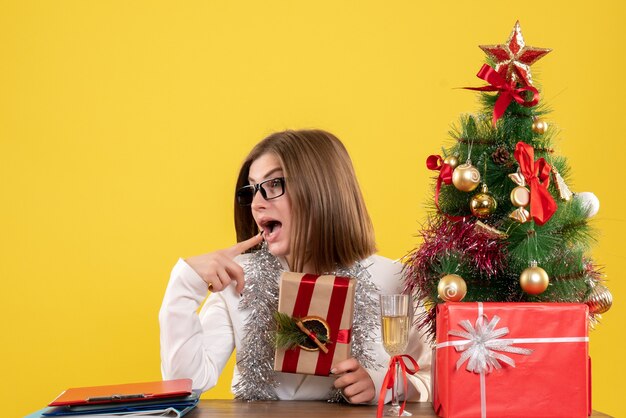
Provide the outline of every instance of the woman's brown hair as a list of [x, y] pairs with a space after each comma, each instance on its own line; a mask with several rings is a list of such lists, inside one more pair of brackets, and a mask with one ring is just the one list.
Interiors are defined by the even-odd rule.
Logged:
[[[249, 169], [252, 162], [264, 154], [269, 153], [276, 155], [280, 161], [286, 181], [286, 195], [291, 200], [293, 227], [290, 243], [291, 270], [301, 272], [305, 264], [311, 265], [317, 274], [333, 271], [338, 266], [349, 267], [357, 261], [367, 257], [376, 251], [373, 229], [348, 152], [336, 136], [321, 130], [290, 130], [272, 134], [256, 145], [242, 164], [236, 186], [236, 190], [248, 184]], [[235, 199], [235, 225], [238, 241], [244, 241], [259, 232], [249, 207], [240, 207]]]

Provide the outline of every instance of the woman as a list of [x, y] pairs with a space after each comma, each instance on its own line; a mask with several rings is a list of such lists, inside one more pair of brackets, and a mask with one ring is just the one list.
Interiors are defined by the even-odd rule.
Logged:
[[[330, 133], [318, 130], [276, 132], [257, 144], [243, 163], [236, 185], [235, 220], [238, 243], [232, 247], [178, 261], [172, 272], [160, 312], [162, 373], [164, 379], [192, 377], [194, 388], [206, 390], [214, 386], [233, 350], [237, 349], [237, 366], [234, 373], [233, 390], [238, 398], [303, 400], [344, 398], [352, 403], [376, 403], [389, 358], [380, 343], [378, 293], [401, 293], [401, 264], [376, 255], [373, 230], [347, 151], [341, 142]], [[329, 377], [274, 372], [271, 368], [274, 350], [271, 343], [273, 313], [277, 308], [279, 275], [283, 270], [317, 274], [332, 272], [357, 278], [353, 334], [352, 358], [334, 364]], [[412, 335], [409, 350], [422, 369], [413, 379], [408, 396], [415, 400], [428, 400], [430, 353], [418, 335]], [[200, 312], [196, 313], [210, 289], [210, 294]]]

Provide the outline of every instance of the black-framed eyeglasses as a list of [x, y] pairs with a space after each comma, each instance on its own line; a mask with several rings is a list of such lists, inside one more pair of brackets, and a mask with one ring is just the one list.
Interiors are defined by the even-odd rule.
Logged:
[[251, 205], [257, 191], [259, 191], [265, 200], [269, 200], [277, 198], [281, 196], [285, 193], [285, 177], [278, 177], [276, 178], [269, 179], [257, 184], [244, 186], [237, 190], [236, 195], [237, 202], [241, 206], [247, 206]]

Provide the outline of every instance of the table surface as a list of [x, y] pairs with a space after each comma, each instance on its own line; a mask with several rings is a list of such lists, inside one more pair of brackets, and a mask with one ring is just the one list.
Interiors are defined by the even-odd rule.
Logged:
[[[298, 418], [321, 417], [331, 417], [340, 416], [344, 418], [356, 417], [371, 418], [376, 416], [376, 406], [339, 404], [333, 404], [321, 401], [263, 401], [249, 402], [230, 400], [201, 400], [198, 407], [185, 416], [185, 418], [241, 417], [251, 418], [262, 417], [281, 417]], [[436, 417], [431, 404], [425, 403], [407, 403], [407, 410], [411, 412], [414, 417]], [[609, 417], [609, 415], [594, 411], [590, 417]]]

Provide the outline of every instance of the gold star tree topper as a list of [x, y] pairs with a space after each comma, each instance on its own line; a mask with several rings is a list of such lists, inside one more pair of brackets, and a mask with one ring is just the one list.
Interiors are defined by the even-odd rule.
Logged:
[[532, 85], [532, 79], [530, 69], [531, 65], [551, 51], [551, 49], [531, 47], [525, 44], [521, 31], [519, 21], [517, 21], [506, 43], [498, 45], [482, 45], [478, 46], [496, 63], [496, 71], [509, 82], [520, 83], [524, 85]]

